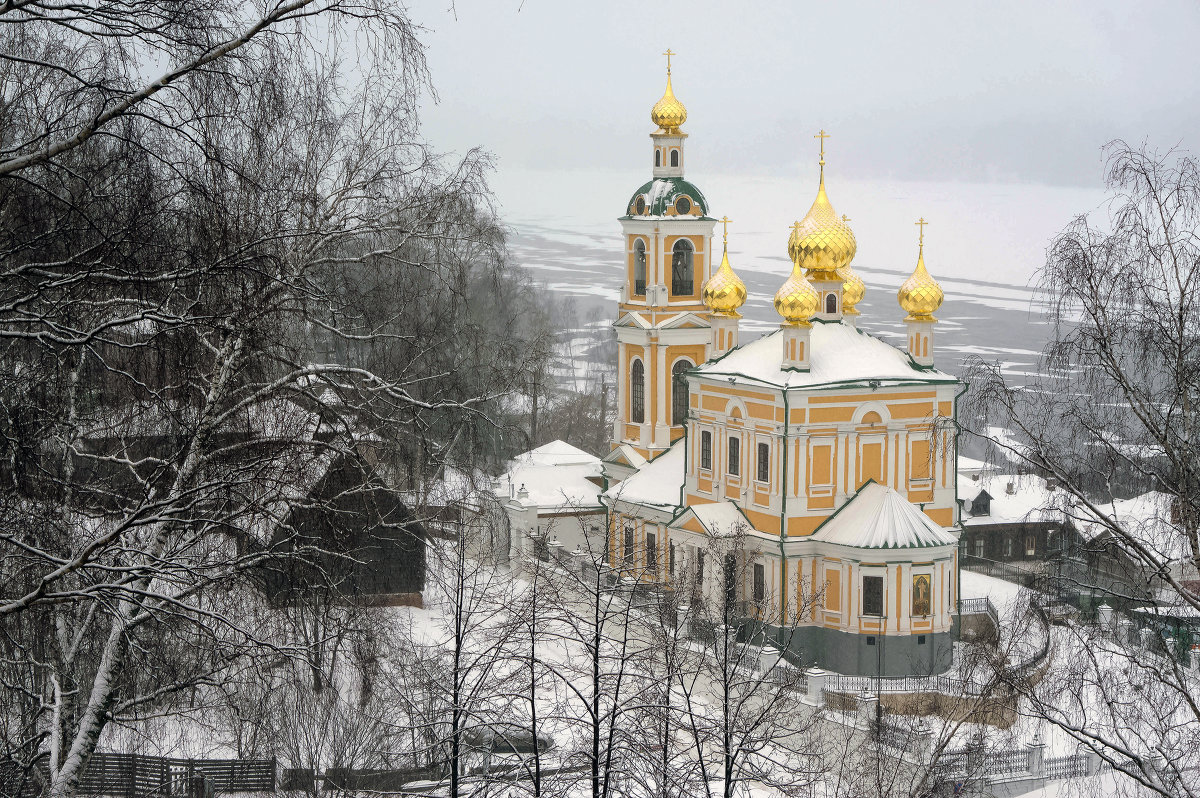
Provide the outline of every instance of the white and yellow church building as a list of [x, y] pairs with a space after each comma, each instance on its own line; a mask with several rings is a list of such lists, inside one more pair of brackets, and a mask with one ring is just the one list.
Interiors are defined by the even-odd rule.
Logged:
[[725, 229], [719, 261], [714, 250], [715, 219], [705, 195], [685, 177], [686, 109], [673, 93], [669, 63], [665, 93], [651, 111], [652, 175], [630, 198], [620, 218], [626, 268], [615, 325], [618, 343], [618, 406], [611, 451], [602, 461], [606, 483], [600, 499], [608, 509], [606, 562], [617, 575], [686, 592], [699, 605], [717, 609], [733, 592], [742, 617], [761, 619], [803, 662], [848, 675], [901, 675], [939, 673], [951, 666], [954, 615], [958, 594], [956, 472], [953, 434], [947, 434], [964, 383], [935, 368], [934, 330], [943, 292], [924, 266], [922, 224], [914, 272], [897, 293], [908, 331], [907, 348], [899, 349], [866, 332], [857, 308], [866, 286], [852, 268], [857, 244], [847, 219], [836, 213], [826, 190], [823, 130], [820, 137], [820, 176], [814, 201], [785, 242], [792, 266], [774, 297], [779, 329], [749, 342], [739, 339], [739, 311], [748, 295], [729, 258]]

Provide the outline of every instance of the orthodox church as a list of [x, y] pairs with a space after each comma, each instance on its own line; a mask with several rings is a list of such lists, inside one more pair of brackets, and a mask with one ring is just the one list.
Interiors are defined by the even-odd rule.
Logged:
[[846, 217], [837, 215], [826, 191], [823, 130], [820, 138], [820, 178], [813, 203], [785, 243], [793, 267], [773, 297], [780, 328], [749, 343], [739, 340], [739, 311], [748, 295], [729, 258], [725, 227], [719, 264], [714, 271], [714, 219], [705, 195], [685, 177], [686, 109], [673, 93], [669, 62], [665, 93], [651, 111], [652, 178], [633, 193], [620, 219], [627, 266], [615, 324], [618, 342], [618, 410], [611, 451], [602, 463], [607, 485], [600, 498], [608, 508], [607, 561], [620, 575], [691, 591], [697, 602], [713, 607], [733, 592], [742, 616], [762, 619], [804, 662], [849, 675], [895, 675], [940, 673], [949, 667], [958, 584], [955, 451], [949, 427], [963, 383], [935, 368], [934, 328], [943, 293], [923, 262], [923, 218], [914, 272], [897, 293], [908, 330], [907, 348], [901, 351], [859, 328], [864, 284], [852, 267], [857, 242]]
[[959, 583], [956, 455], [952, 423], [963, 382], [935, 368], [934, 330], [944, 293], [924, 266], [922, 218], [914, 271], [897, 293], [908, 332], [906, 349], [900, 350], [860, 329], [858, 305], [867, 288], [851, 266], [858, 245], [846, 217], [837, 215], [826, 192], [823, 130], [815, 200], [785, 242], [792, 267], [773, 298], [779, 329], [750, 342], [740, 341], [738, 320], [748, 292], [729, 259], [727, 217], [718, 267], [713, 269], [715, 219], [704, 194], [685, 178], [686, 109], [673, 93], [669, 60], [665, 93], [651, 111], [652, 175], [630, 198], [620, 217], [626, 267], [616, 318], [618, 407], [609, 454], [601, 460], [559, 442], [522, 456], [496, 484], [516, 544], [543, 558], [548, 547], [601, 550], [611, 572], [624, 579], [675, 591], [703, 613], [718, 618], [732, 605], [739, 619], [757, 619], [803, 663], [845, 674], [895, 676], [940, 673], [950, 668]]

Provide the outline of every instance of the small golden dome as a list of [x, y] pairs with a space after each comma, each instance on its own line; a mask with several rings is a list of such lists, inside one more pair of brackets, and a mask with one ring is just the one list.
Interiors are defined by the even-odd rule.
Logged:
[[851, 265], [847, 265], [838, 270], [837, 274], [843, 281], [843, 312], [852, 316], [860, 313], [855, 307], [863, 298], [865, 294], [865, 285], [862, 279], [853, 269]]
[[801, 223], [797, 220], [793, 225], [791, 234], [789, 237], [787, 251], [790, 260], [794, 263], [799, 256], [799, 245], [801, 236], [799, 231]]
[[915, 270], [898, 291], [898, 303], [908, 314], [904, 321], [937, 321], [932, 315], [943, 303], [944, 293], [940, 286], [927, 271], [923, 257], [923, 227], [926, 223], [923, 218], [917, 223], [923, 226], [919, 248], [919, 256]]
[[[705, 284], [702, 291], [702, 300], [711, 312], [726, 316], [738, 316], [737, 310], [745, 303], [747, 296], [746, 286], [733, 270], [728, 257], [727, 244], [727, 228], [724, 236], [722, 261], [718, 269]], [[729, 221], [726, 217], [722, 222], [727, 225]]]
[[680, 127], [686, 120], [687, 116], [686, 108], [675, 96], [672, 89], [670, 70], [668, 70], [666, 89], [663, 96], [654, 106], [651, 113], [651, 120], [663, 133], [677, 135], [681, 134]]
[[[849, 315], [860, 315], [855, 306], [865, 297], [865, 285], [862, 279], [853, 269], [849, 263], [837, 271], [843, 282], [843, 313]], [[842, 221], [848, 223], [850, 220], [848, 216], [842, 215]]]
[[799, 326], [810, 326], [809, 319], [819, 310], [820, 298], [804, 273], [799, 261], [795, 261], [789, 278], [778, 291], [774, 298], [774, 307], [787, 323]]

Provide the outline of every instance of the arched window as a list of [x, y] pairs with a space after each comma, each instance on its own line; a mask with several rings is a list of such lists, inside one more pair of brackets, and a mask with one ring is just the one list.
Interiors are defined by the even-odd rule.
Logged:
[[655, 154], [655, 167], [660, 167], [661, 165], [662, 155], [661, 150], [656, 149]]
[[685, 239], [680, 239], [674, 244], [672, 262], [672, 282], [671, 293], [676, 296], [690, 295], [694, 292], [693, 273], [693, 259], [694, 253], [691, 243]]
[[631, 368], [631, 383], [630, 387], [631, 403], [631, 421], [635, 423], [643, 423], [645, 418], [645, 399], [644, 366], [640, 360], [635, 360]]
[[689, 368], [691, 364], [684, 360], [677, 360], [672, 367], [672, 425], [679, 426], [685, 423], [689, 407], [688, 383], [684, 375]]
[[825, 312], [829, 314], [835, 314], [837, 311], [837, 299], [836, 294], [830, 293], [826, 299], [826, 307]]
[[670, 165], [673, 167], [679, 167], [679, 150], [672, 150], [670, 157]]
[[634, 247], [634, 295], [643, 297], [646, 293], [646, 247], [644, 241], [640, 238], [635, 240]]

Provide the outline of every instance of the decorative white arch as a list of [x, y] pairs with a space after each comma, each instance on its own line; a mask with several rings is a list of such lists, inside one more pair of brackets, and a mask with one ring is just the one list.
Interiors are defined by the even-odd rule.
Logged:
[[855, 411], [852, 417], [852, 424], [857, 425], [862, 424], [865, 416], [869, 413], [873, 412], [879, 415], [882, 424], [886, 425], [891, 421], [891, 417], [886, 405], [878, 401], [872, 401], [861, 404]]

